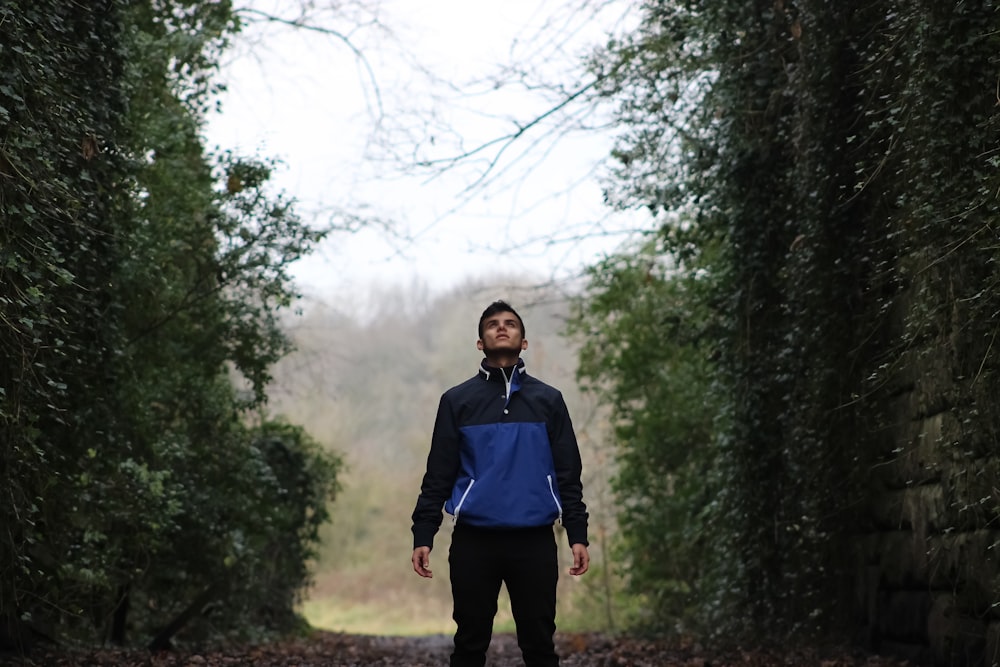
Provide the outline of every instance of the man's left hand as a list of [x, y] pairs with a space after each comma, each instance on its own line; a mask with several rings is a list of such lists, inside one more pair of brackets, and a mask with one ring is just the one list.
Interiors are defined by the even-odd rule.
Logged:
[[580, 543], [572, 544], [573, 561], [573, 565], [569, 570], [569, 574], [577, 576], [581, 575], [588, 571], [590, 559], [587, 546]]

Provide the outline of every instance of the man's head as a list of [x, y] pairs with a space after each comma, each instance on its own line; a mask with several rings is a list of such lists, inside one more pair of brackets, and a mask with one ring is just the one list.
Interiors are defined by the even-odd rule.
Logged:
[[515, 362], [521, 351], [527, 348], [527, 341], [525, 337], [525, 331], [522, 319], [508, 303], [498, 300], [489, 305], [482, 314], [478, 326], [479, 339], [477, 343], [478, 349], [484, 352], [487, 358], [510, 363], [511, 356]]
[[502, 300], [496, 300], [487, 307], [483, 312], [480, 318], [478, 328], [479, 339], [483, 337], [485, 322], [492, 317], [502, 313], [511, 313], [519, 324], [521, 336], [525, 337], [525, 330], [523, 321], [519, 315], [510, 304]]

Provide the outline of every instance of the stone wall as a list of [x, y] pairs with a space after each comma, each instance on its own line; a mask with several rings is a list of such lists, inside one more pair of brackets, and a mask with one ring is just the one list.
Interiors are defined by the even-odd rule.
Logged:
[[898, 353], [888, 356], [878, 421], [880, 428], [871, 445], [875, 452], [870, 477], [871, 523], [858, 538], [857, 602], [872, 645], [878, 652], [904, 655], [922, 663], [941, 665], [1000, 665], [1000, 446], [1000, 393], [997, 381], [998, 322], [984, 318], [974, 296], [985, 294], [956, 256], [949, 262], [925, 263], [901, 298], [895, 324]]

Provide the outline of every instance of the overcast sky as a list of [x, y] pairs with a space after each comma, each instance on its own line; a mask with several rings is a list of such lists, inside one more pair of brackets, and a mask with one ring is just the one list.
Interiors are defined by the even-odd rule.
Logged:
[[[613, 138], [613, 129], [560, 133], [554, 115], [511, 142], [496, 141], [551, 108], [559, 96], [531, 91], [518, 84], [511, 63], [575, 90], [587, 77], [578, 65], [582, 56], [629, 20], [628, 0], [608, 4], [595, 20], [588, 13], [559, 11], [551, 0], [509, 0], [498, 4], [463, 0], [386, 0], [314, 17], [315, 23], [339, 32], [339, 36], [269, 24], [251, 24], [228, 55], [221, 77], [229, 87], [221, 99], [223, 113], [212, 116], [206, 129], [209, 146], [278, 158], [284, 163], [275, 177], [276, 186], [300, 202], [298, 208], [305, 219], [320, 225], [340, 212], [387, 221], [392, 231], [377, 226], [354, 234], [336, 233], [296, 269], [296, 279], [308, 292], [328, 294], [355, 292], [367, 286], [422, 283], [433, 291], [501, 270], [561, 281], [624, 241], [624, 231], [645, 223], [639, 215], [614, 217], [603, 205], [599, 178]], [[248, 4], [263, 11], [289, 11], [289, 0], [255, 0]], [[474, 154], [448, 170], [446, 159], [470, 151]], [[438, 160], [434, 168], [412, 169], [413, 161]], [[599, 123], [600, 117], [579, 117], [576, 122]]]

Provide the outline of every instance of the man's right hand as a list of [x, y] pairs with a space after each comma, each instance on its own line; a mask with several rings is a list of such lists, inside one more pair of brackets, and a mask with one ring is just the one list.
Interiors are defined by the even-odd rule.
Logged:
[[412, 556], [412, 563], [414, 571], [420, 576], [428, 578], [432, 578], [433, 574], [429, 566], [429, 556], [431, 549], [427, 546], [422, 546], [414, 549]]

